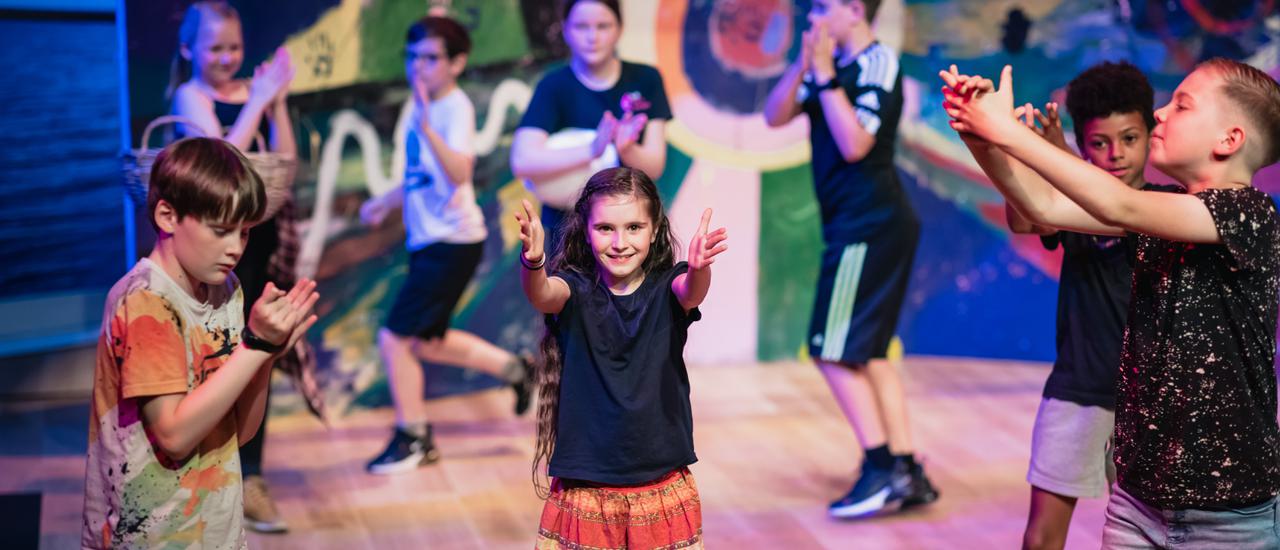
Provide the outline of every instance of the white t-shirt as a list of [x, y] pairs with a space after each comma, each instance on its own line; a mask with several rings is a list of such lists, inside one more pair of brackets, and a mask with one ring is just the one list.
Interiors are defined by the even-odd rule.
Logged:
[[[477, 204], [471, 178], [452, 186], [446, 178], [426, 139], [414, 128], [407, 133], [403, 215], [407, 236], [406, 249], [414, 251], [438, 242], [461, 244], [471, 244], [485, 241], [487, 234], [483, 213]], [[464, 154], [475, 155], [475, 115], [473, 105], [461, 89], [456, 89], [430, 104], [428, 114], [430, 127], [441, 135], [449, 148]]]

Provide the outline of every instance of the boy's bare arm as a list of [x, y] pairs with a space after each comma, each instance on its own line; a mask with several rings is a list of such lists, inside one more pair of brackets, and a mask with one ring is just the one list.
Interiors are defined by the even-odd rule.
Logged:
[[1057, 233], [1057, 229], [1050, 227], [1036, 224], [1028, 220], [1017, 211], [1010, 202], [1006, 202], [1005, 208], [1006, 222], [1012, 233], [1019, 234], [1051, 235]]
[[[1007, 65], [1002, 72], [998, 91], [989, 80], [960, 78], [954, 71], [939, 74], [948, 84], [946, 109], [953, 119], [952, 126], [958, 131], [971, 133], [992, 144], [1016, 160], [1012, 165], [1023, 164], [1031, 169], [1096, 220], [1107, 226], [1181, 242], [1218, 243], [1220, 238], [1208, 208], [1195, 196], [1135, 190], [1101, 169], [1037, 137], [1034, 132], [1008, 115], [1012, 110], [1012, 69]], [[1015, 202], [1019, 211], [1038, 221], [1036, 214]], [[1057, 227], [1068, 227], [1046, 222]], [[1059, 205], [1069, 201], [1056, 201]]]
[[[468, 182], [472, 179], [476, 155], [458, 151], [449, 146], [445, 138], [432, 128], [428, 117], [431, 101], [426, 85], [416, 78], [411, 84], [415, 104], [411, 118], [415, 129], [425, 140], [425, 144], [437, 162], [448, 183], [453, 186]], [[463, 122], [474, 127], [474, 115], [470, 121]]]
[[1109, 225], [1097, 219], [1052, 186], [1032, 170], [997, 148], [970, 134], [962, 134], [962, 138], [980, 167], [1000, 193], [1006, 198], [1008, 207], [1034, 225], [1045, 228], [1064, 229], [1085, 233], [1104, 235], [1123, 235], [1123, 229]]
[[[268, 352], [251, 349], [241, 343], [226, 362], [196, 388], [184, 394], [171, 394], [152, 397], [143, 404], [143, 414], [148, 427], [162, 451], [175, 460], [180, 460], [190, 455], [195, 448], [234, 407], [238, 409], [241, 398], [259, 372], [267, 369], [273, 356]], [[317, 319], [310, 312], [319, 296], [314, 293], [315, 282], [303, 279], [287, 294], [269, 284], [251, 312], [253, 330], [266, 340], [286, 344], [285, 349], [293, 345]], [[247, 405], [244, 418], [237, 409], [237, 420], [240, 425], [255, 424], [250, 432], [256, 432], [266, 402], [257, 411], [257, 419], [253, 418], [252, 404]], [[265, 385], [261, 397], [265, 401]]]
[[876, 142], [875, 135], [867, 131], [858, 120], [855, 110], [844, 90], [839, 87], [818, 92], [824, 118], [843, 159], [849, 163], [861, 161], [870, 151]]
[[802, 112], [801, 104], [797, 100], [797, 93], [802, 82], [804, 73], [807, 69], [807, 63], [802, 54], [801, 58], [792, 63], [770, 92], [763, 110], [766, 124], [771, 127], [779, 127], [788, 123]]
[[160, 450], [174, 460], [181, 460], [190, 455], [195, 448], [232, 409], [242, 393], [254, 377], [272, 359], [269, 353], [238, 346], [226, 363], [193, 390], [184, 394], [171, 394], [152, 397], [146, 400], [143, 406], [144, 417], [148, 428]]
[[1132, 188], [1101, 169], [1042, 141], [1037, 143], [1024, 139], [1019, 130], [1003, 148], [1013, 157], [1020, 159], [1087, 212], [1104, 224], [1173, 241], [1200, 243], [1221, 243], [1215, 223], [1204, 203], [1194, 196], [1182, 194], [1140, 191]]
[[236, 401], [234, 408], [237, 421], [237, 430], [238, 442], [242, 446], [251, 440], [259, 431], [266, 415], [267, 398], [272, 368], [270, 363], [259, 369]]

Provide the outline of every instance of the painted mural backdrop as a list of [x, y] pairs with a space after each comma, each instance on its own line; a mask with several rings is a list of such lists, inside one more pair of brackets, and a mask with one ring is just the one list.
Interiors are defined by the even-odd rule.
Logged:
[[[405, 27], [433, 4], [467, 24], [477, 45], [461, 84], [477, 107], [479, 160], [475, 182], [491, 230], [484, 261], [456, 314], [456, 323], [513, 350], [532, 350], [542, 322], [523, 301], [516, 272], [518, 243], [510, 209], [528, 194], [507, 168], [510, 137], [540, 73], [565, 60], [555, 3], [532, 0], [455, 0], [448, 2], [369, 0], [311, 0], [282, 3], [240, 2], [250, 67], [282, 42], [300, 65], [290, 101], [301, 133], [304, 167], [296, 188], [304, 208], [301, 272], [321, 280], [323, 318], [312, 336], [322, 353], [322, 377], [337, 408], [387, 402], [373, 337], [406, 272], [402, 227], [395, 216], [379, 228], [361, 227], [356, 213], [363, 199], [398, 185], [404, 161], [403, 134], [409, 96], [403, 81], [402, 54]], [[925, 226], [899, 334], [906, 353], [1052, 360], [1058, 260], [1030, 239], [1012, 238], [1003, 226], [1001, 201], [944, 122], [935, 73], [953, 61], [970, 71], [995, 74], [1004, 63], [1014, 64], [1020, 101], [1062, 100], [1062, 88], [1077, 71], [1104, 59], [1129, 59], [1150, 75], [1162, 101], [1198, 59], [1223, 54], [1280, 74], [1280, 21], [1273, 1], [1233, 2], [1230, 9], [1207, 7], [1196, 0], [1092, 2], [1044, 0], [943, 2], [889, 0], [876, 21], [881, 39], [901, 51], [906, 100], [898, 156], [904, 182]], [[819, 221], [808, 168], [807, 121], [769, 130], [760, 114], [765, 96], [798, 48], [808, 2], [783, 0], [625, 0], [621, 57], [659, 67], [676, 117], [668, 126], [668, 166], [659, 184], [679, 235], [688, 235], [703, 207], [715, 208], [715, 222], [733, 229], [732, 249], [717, 264], [717, 283], [692, 334], [686, 355], [696, 364], [801, 358], [820, 249]], [[127, 2], [131, 120], [136, 138], [145, 122], [168, 109], [162, 96], [183, 2]], [[428, 385], [435, 394], [494, 383], [453, 369], [430, 369]], [[1274, 170], [1260, 179], [1265, 190], [1280, 190]]]

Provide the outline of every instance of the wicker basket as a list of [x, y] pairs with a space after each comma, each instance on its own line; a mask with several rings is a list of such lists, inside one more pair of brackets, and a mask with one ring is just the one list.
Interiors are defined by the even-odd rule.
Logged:
[[[264, 184], [267, 200], [267, 208], [263, 220], [274, 216], [290, 197], [297, 169], [297, 158], [267, 151], [263, 136], [259, 133], [254, 136], [258, 151], [244, 153], [254, 170], [258, 173]], [[152, 120], [143, 131], [140, 148], [125, 152], [122, 157], [123, 180], [126, 191], [137, 205], [146, 205], [149, 179], [152, 166], [160, 150], [148, 148], [151, 131], [162, 125], [182, 123], [198, 134], [200, 128], [187, 118], [175, 115], [165, 115]]]

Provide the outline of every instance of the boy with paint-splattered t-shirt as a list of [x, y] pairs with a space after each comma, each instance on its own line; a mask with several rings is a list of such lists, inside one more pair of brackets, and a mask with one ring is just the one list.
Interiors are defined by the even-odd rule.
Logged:
[[208, 549], [245, 548], [239, 445], [253, 437], [262, 422], [271, 361], [294, 344], [316, 319], [309, 313], [317, 298], [314, 282], [303, 280], [288, 293], [267, 285], [245, 324], [240, 286], [231, 271], [243, 251], [248, 229], [266, 210], [262, 182], [234, 147], [218, 139], [192, 138], [175, 143], [161, 152], [153, 166], [148, 204], [158, 236], [156, 247], [112, 288], [107, 299], [97, 353], [87, 461], [85, 503], [81, 544], [83, 548], [183, 548]]
[[211, 287], [207, 303], [200, 303], [180, 290], [166, 274], [145, 257], [111, 290], [98, 347], [86, 487], [86, 530], [96, 534], [106, 527], [101, 540], [128, 541], [147, 532], [192, 542], [217, 533], [220, 540], [239, 540], [235, 547], [243, 546], [240, 460], [235, 416], [226, 414], [184, 462], [172, 461], [152, 447], [140, 410], [143, 398], [182, 391], [196, 387], [227, 360], [239, 339], [237, 327], [243, 327], [242, 293], [233, 275], [223, 285]]

